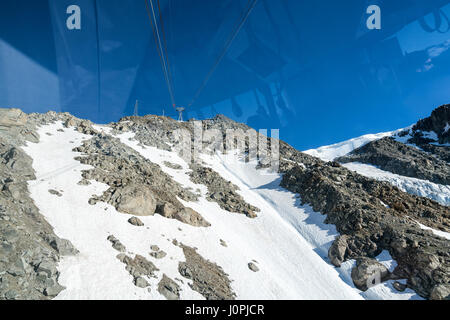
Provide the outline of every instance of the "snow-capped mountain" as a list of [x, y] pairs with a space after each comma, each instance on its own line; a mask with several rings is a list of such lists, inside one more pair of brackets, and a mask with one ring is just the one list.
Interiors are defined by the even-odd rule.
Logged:
[[[279, 154], [277, 171], [272, 171], [266, 157], [251, 158], [252, 146], [249, 141], [231, 148], [221, 140], [226, 130], [233, 130], [238, 140], [251, 132], [261, 143], [265, 138], [246, 126], [221, 116], [209, 120], [180, 122], [160, 116], [128, 117], [107, 125], [97, 125], [65, 113], [25, 114], [17, 109], [0, 109], [0, 299], [392, 299], [446, 299], [450, 293], [450, 240], [450, 190], [448, 184], [448, 129], [440, 128], [443, 115], [449, 123], [448, 105], [426, 120], [404, 130], [368, 136], [302, 153], [281, 141], [270, 139], [271, 155]], [[182, 146], [178, 133], [182, 131], [195, 136], [198, 126], [203, 133], [199, 149], [195, 149], [196, 140], [189, 137]], [[185, 158], [192, 150], [198, 153], [195, 163]]]

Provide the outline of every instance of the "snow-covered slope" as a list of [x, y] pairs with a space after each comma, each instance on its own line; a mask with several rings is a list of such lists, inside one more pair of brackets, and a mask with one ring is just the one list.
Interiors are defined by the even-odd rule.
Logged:
[[[429, 198], [445, 205], [450, 205], [450, 186], [438, 184], [429, 181], [400, 175], [390, 172], [382, 170], [372, 165], [354, 162], [344, 164], [345, 167], [362, 175], [382, 181], [386, 181], [408, 193]], [[414, 126], [409, 127], [389, 132], [374, 134], [370, 134], [327, 146], [320, 147], [316, 149], [311, 149], [303, 152], [319, 158], [325, 161], [332, 161], [338, 158], [346, 155], [350, 153], [354, 150], [367, 144], [370, 142], [387, 137], [392, 137], [397, 141], [408, 145], [423, 151], [421, 148], [414, 144], [409, 144], [407, 141], [413, 137], [409, 134], [400, 136], [398, 133], [403, 132], [408, 132]], [[437, 135], [433, 132], [422, 132], [424, 137], [432, 140], [437, 141]], [[433, 142], [434, 145], [445, 146], [436, 142]]]
[[445, 185], [438, 184], [425, 180], [398, 175], [387, 171], [382, 170], [372, 165], [365, 164], [354, 162], [343, 164], [345, 167], [362, 175], [382, 181], [386, 181], [408, 193], [432, 199], [444, 205], [450, 205], [450, 187]]
[[[187, 174], [190, 168], [177, 154], [151, 147], [140, 146], [131, 133], [125, 133], [117, 136], [121, 142], [131, 147], [152, 162], [157, 164], [176, 181], [185, 187], [200, 191], [201, 195], [198, 202], [181, 202], [197, 211], [210, 223], [211, 227], [195, 227], [159, 215], [138, 217], [144, 222], [144, 227], [136, 227], [127, 222], [130, 216], [119, 212], [112, 206], [102, 202], [91, 205], [88, 201], [92, 195], [100, 195], [108, 186], [92, 180], [90, 185], [79, 185], [82, 170], [89, 168], [73, 158], [79, 154], [71, 150], [90, 137], [57, 123], [39, 128], [40, 143], [30, 143], [23, 149], [32, 157], [37, 179], [28, 183], [31, 195], [43, 215], [54, 228], [57, 235], [70, 240], [81, 253], [71, 257], [63, 257], [59, 265], [60, 283], [66, 287], [56, 298], [61, 299], [165, 299], [158, 291], [158, 284], [164, 274], [175, 280], [180, 288], [180, 299], [204, 299], [201, 295], [191, 288], [192, 281], [180, 276], [178, 265], [186, 259], [183, 250], [173, 241], [197, 248], [200, 255], [222, 267], [228, 275], [237, 299], [410, 299], [420, 298], [408, 288], [403, 294], [393, 289], [391, 281], [362, 292], [354, 287], [350, 275], [354, 261], [348, 261], [338, 270], [328, 262], [327, 252], [337, 233], [334, 226], [324, 224], [324, 216], [314, 211], [308, 206], [301, 206], [298, 197], [278, 186], [282, 177], [255, 169], [256, 163], [228, 162], [220, 155], [203, 155], [203, 161], [223, 177], [239, 187], [238, 193], [249, 203], [261, 209], [256, 218], [252, 219], [225, 211], [216, 203], [206, 200], [206, 186], [192, 183]], [[106, 238], [111, 235], [121, 240], [129, 255], [139, 254], [152, 262], [159, 269], [155, 276], [146, 279], [151, 285], [147, 288], [139, 288], [133, 284], [133, 278], [116, 257], [117, 253]], [[149, 254], [151, 245], [156, 245], [168, 254], [163, 259], [155, 259]], [[392, 259], [384, 252], [377, 258], [389, 267], [393, 265]], [[182, 169], [174, 169], [166, 166], [165, 161], [180, 165]], [[251, 262], [258, 267], [258, 272], [252, 271], [247, 265]], [[95, 126], [109, 134], [110, 128]], [[57, 190], [61, 196], [53, 194], [48, 190]], [[328, 157], [343, 153], [341, 149]], [[363, 144], [362, 140], [353, 144]], [[221, 240], [227, 244], [221, 246]]]
[[395, 130], [397, 131], [386, 132], [375, 134], [369, 134], [354, 138], [338, 143], [330, 145], [304, 151], [304, 153], [317, 157], [325, 161], [332, 161], [337, 158], [343, 156], [364, 145], [372, 141], [380, 139], [386, 137], [391, 136], [400, 131], [401, 130]]

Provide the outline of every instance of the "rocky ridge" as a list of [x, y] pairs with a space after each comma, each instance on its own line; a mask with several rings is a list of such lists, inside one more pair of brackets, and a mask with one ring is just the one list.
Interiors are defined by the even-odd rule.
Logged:
[[373, 141], [361, 147], [354, 150], [348, 155], [334, 159], [340, 163], [359, 162], [374, 165], [383, 170], [404, 176], [427, 180], [439, 184], [446, 185], [450, 185], [450, 165], [445, 161], [414, 147], [398, 142], [392, 137], [387, 137], [382, 139]]
[[[300, 194], [303, 203], [310, 203], [314, 210], [327, 215], [326, 222], [334, 224], [341, 235], [332, 245], [329, 253], [330, 261], [337, 266], [347, 259], [359, 259], [354, 271], [354, 282], [364, 289], [363, 280], [367, 278], [366, 265], [377, 265], [373, 259], [383, 250], [388, 250], [398, 264], [395, 271], [382, 279], [407, 279], [407, 285], [425, 298], [440, 299], [448, 298], [450, 289], [450, 258], [449, 241], [420, 228], [415, 221], [430, 227], [448, 232], [450, 228], [448, 207], [442, 206], [430, 200], [409, 195], [388, 184], [365, 178], [333, 162], [327, 163], [298, 151], [280, 140], [280, 171], [283, 175], [282, 186], [291, 191]], [[20, 153], [20, 149], [11, 151], [14, 146], [18, 147], [26, 140], [36, 142], [39, 137], [35, 131], [36, 126], [62, 120], [66, 127], [74, 126], [76, 130], [93, 136], [74, 151], [83, 153], [77, 160], [94, 167], [83, 172], [83, 179], [79, 182], [86, 184], [92, 179], [106, 184], [110, 187], [104, 194], [91, 197], [90, 202], [104, 201], [116, 207], [118, 211], [138, 216], [157, 213], [196, 226], [206, 227], [210, 224], [193, 210], [183, 206], [175, 197], [191, 201], [197, 200], [195, 194], [183, 188], [163, 172], [159, 166], [148, 161], [115, 138], [97, 131], [89, 121], [78, 119], [68, 114], [48, 113], [44, 115], [30, 114], [25, 123], [22, 115], [14, 111], [0, 127], [0, 138], [4, 138], [5, 132], [9, 143], [1, 153], [3, 160], [0, 170], [4, 190], [9, 190], [6, 200], [17, 204], [8, 184], [7, 167], [12, 167], [9, 154]], [[208, 299], [231, 299], [235, 298], [228, 277], [219, 266], [203, 258], [192, 248], [181, 245], [187, 261], [180, 264], [179, 271], [182, 276], [192, 281], [192, 288]], [[193, 122], [177, 122], [169, 118], [153, 116], [140, 117], [128, 117], [109, 125], [115, 133], [131, 131], [142, 145], [153, 146], [166, 150], [174, 150], [176, 139], [172, 132], [181, 128], [193, 132]], [[52, 257], [50, 264], [55, 267], [60, 254], [77, 252], [67, 241], [54, 237], [50, 227], [39, 215], [38, 210], [34, 207], [35, 212], [25, 229], [37, 228], [46, 235], [40, 237]], [[16, 294], [2, 292], [2, 287], [15, 290], [19, 285], [10, 285], [9, 273], [4, 276], [3, 267], [0, 271], [0, 293], [6, 298], [30, 297], [34, 299], [49, 297], [62, 288], [52, 291], [52, 287], [44, 288], [42, 292], [33, 296], [27, 292]], [[223, 116], [201, 122], [204, 128], [214, 128], [222, 132], [230, 128], [249, 130], [247, 126], [239, 124]], [[199, 164], [197, 168], [191, 167], [193, 179], [208, 186], [209, 182], [218, 180], [198, 178], [198, 172], [203, 173], [207, 169]], [[178, 290], [168, 279], [160, 287], [169, 297], [177, 297]], [[246, 214], [245, 210], [253, 209], [242, 199], [232, 196], [242, 208], [236, 211]], [[28, 212], [29, 208], [12, 208], [8, 201], [8, 217], [13, 212]], [[25, 243], [22, 250], [13, 250], [15, 254], [21, 254], [33, 244]], [[27, 201], [25, 190], [19, 190], [16, 195]], [[140, 286], [145, 284], [136, 273], [135, 284]], [[53, 280], [57, 280], [57, 272], [46, 272]], [[32, 265], [35, 276], [44, 270]], [[10, 120], [15, 118], [19, 126], [10, 126]], [[129, 265], [134, 259], [120, 256]], [[31, 180], [35, 176], [29, 175], [19, 179]], [[16, 159], [26, 159], [26, 156], [16, 155]], [[237, 210], [231, 205], [224, 210]], [[210, 198], [215, 190], [208, 190]], [[209, 174], [214, 177], [218, 174], [213, 171]], [[13, 266], [8, 258], [7, 266]], [[31, 167], [29, 163], [21, 166]], [[24, 234], [21, 228], [15, 228]]]
[[[52, 228], [41, 215], [30, 196], [28, 189], [28, 181], [37, 179], [32, 166], [32, 159], [22, 151], [21, 146], [28, 142], [39, 142], [39, 136], [35, 129], [40, 125], [52, 120], [55, 114], [51, 113], [44, 115], [27, 115], [17, 109], [0, 109], [0, 253], [0, 299], [51, 299], [64, 289], [58, 282], [59, 274], [57, 270], [57, 264], [61, 256], [78, 254], [70, 242], [55, 235]], [[61, 119], [69, 115], [60, 115]]]

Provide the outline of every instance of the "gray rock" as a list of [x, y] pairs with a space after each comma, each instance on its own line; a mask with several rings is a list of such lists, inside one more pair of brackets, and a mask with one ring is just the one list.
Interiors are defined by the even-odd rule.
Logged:
[[161, 259], [165, 257], [167, 255], [165, 251], [159, 250], [161, 251], [154, 251], [149, 253], [150, 255], [151, 256], [157, 259]]
[[148, 287], [150, 285], [144, 278], [139, 276], [134, 279], [134, 283], [137, 287], [144, 288]]
[[53, 277], [53, 276], [58, 274], [58, 272], [55, 264], [50, 261], [46, 260], [40, 263], [36, 271], [39, 273], [40, 272], [45, 273], [49, 279], [50, 278]]
[[248, 267], [251, 271], [256, 272], [260, 271], [259, 270], [259, 269], [253, 262], [249, 262], [251, 263], [248, 263]]
[[[152, 215], [156, 212], [166, 217], [197, 226], [210, 226], [196, 211], [186, 209], [177, 198], [178, 197], [186, 201], [196, 201], [199, 197], [176, 182], [157, 165], [149, 161], [133, 149], [121, 143], [119, 139], [103, 134], [97, 134], [91, 139], [83, 142], [81, 146], [74, 149], [84, 155], [74, 158], [84, 164], [90, 165], [94, 168], [83, 172], [83, 179], [92, 180], [107, 184], [111, 187], [99, 197], [91, 197], [92, 203], [103, 201], [112, 205], [120, 212], [136, 215]], [[112, 125], [114, 130], [122, 128], [122, 123], [119, 127]], [[171, 206], [164, 207], [164, 203], [170, 203]], [[143, 126], [141, 130], [147, 130], [147, 126]]]
[[355, 266], [352, 270], [351, 275], [353, 282], [358, 289], [365, 291], [369, 288], [376, 285], [381, 283], [389, 278], [390, 274], [389, 270], [385, 266], [374, 259], [366, 258], [358, 258]]
[[121, 212], [138, 216], [145, 216], [152, 215], [155, 213], [157, 202], [153, 195], [152, 191], [148, 188], [141, 186], [133, 185], [129, 185], [120, 190], [120, 197], [119, 197], [117, 206], [117, 210]]
[[116, 250], [120, 252], [124, 252], [126, 251], [126, 247], [116, 238], [112, 235], [111, 235], [107, 237], [107, 240], [111, 242], [112, 243], [112, 247]]
[[439, 284], [434, 287], [431, 292], [430, 297], [431, 300], [450, 300], [450, 284]]
[[183, 167], [181, 165], [169, 162], [170, 161], [164, 161], [164, 165], [167, 167], [172, 168], [170, 169], [181, 170]]
[[180, 296], [180, 290], [181, 290], [178, 284], [164, 274], [161, 280], [158, 285], [158, 292], [164, 296], [168, 300], [179, 300]]
[[51, 194], [55, 195], [59, 197], [62, 197], [62, 194], [56, 190], [52, 189], [50, 189], [47, 191]]
[[117, 257], [120, 261], [126, 265], [126, 270], [135, 278], [145, 276], [150, 277], [154, 277], [154, 273], [159, 270], [154, 264], [143, 257], [144, 256], [137, 255], [133, 258], [130, 257], [124, 254], [119, 254]]
[[13, 300], [17, 298], [19, 296], [18, 292], [17, 292], [14, 290], [9, 290], [4, 294], [5, 298], [5, 299], [9, 300]]
[[79, 252], [72, 244], [69, 240], [65, 239], [61, 239], [56, 237], [50, 241], [50, 245], [58, 252], [62, 255], [65, 256], [72, 256], [78, 254]]
[[54, 297], [58, 295], [61, 291], [65, 289], [66, 288], [58, 284], [55, 284], [55, 285], [44, 289], [44, 295], [51, 297]]
[[221, 208], [229, 212], [245, 214], [248, 218], [254, 218], [257, 216], [255, 212], [261, 211], [259, 209], [247, 203], [237, 192], [239, 188], [230, 182], [226, 180], [211, 168], [203, 167], [198, 164], [191, 165], [192, 172], [189, 174], [191, 179], [194, 183], [207, 185], [208, 189], [207, 199], [218, 203]]
[[19, 109], [4, 109], [0, 108], [0, 126], [7, 127], [18, 126], [22, 126], [26, 124], [28, 118], [26, 114], [24, 113]]
[[347, 251], [348, 246], [347, 242], [348, 236], [344, 235], [342, 235], [337, 237], [337, 238], [332, 244], [328, 252], [328, 257], [333, 265], [337, 267], [340, 267], [343, 261], [344, 263], [345, 260], [345, 255]]
[[230, 300], [235, 299], [236, 296], [231, 287], [231, 282], [226, 274], [221, 267], [214, 263], [205, 259], [195, 251], [197, 249], [180, 244], [183, 250], [186, 260], [185, 262], [179, 262], [178, 271], [185, 278], [192, 280], [191, 288], [199, 293], [208, 300]]
[[128, 222], [133, 225], [136, 226], [144, 226], [144, 224], [140, 219], [136, 217], [131, 217], [133, 218], [128, 219]]
[[450, 185], [450, 165], [445, 161], [441, 160], [436, 157], [416, 148], [399, 142], [390, 137], [387, 137], [382, 139], [374, 141], [354, 150], [348, 155], [341, 157], [335, 160], [343, 163], [354, 162], [359, 162], [374, 165], [383, 170], [397, 174], [429, 181], [439, 184]]

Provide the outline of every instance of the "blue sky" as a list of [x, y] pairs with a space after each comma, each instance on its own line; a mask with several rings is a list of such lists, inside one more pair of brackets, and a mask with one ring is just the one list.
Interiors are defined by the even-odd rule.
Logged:
[[[337, 142], [364, 134], [392, 130], [407, 126], [426, 116], [439, 105], [450, 102], [450, 70], [449, 31], [450, 1], [364, 0], [335, 1], [259, 0], [253, 11], [199, 97], [187, 111], [185, 117], [206, 118], [221, 113], [257, 128], [280, 128], [280, 138], [302, 150]], [[20, 107], [26, 112], [51, 110], [64, 111], [105, 124], [133, 113], [135, 101], [139, 99], [139, 114], [164, 114], [175, 117], [143, 0], [128, 1], [125, 9], [121, 0], [3, 0], [0, 5], [0, 107]], [[160, 0], [162, 9], [159, 27], [164, 27], [175, 97], [178, 105], [186, 106], [212, 66], [245, 6], [247, 0]], [[371, 4], [378, 4], [381, 9], [381, 30], [367, 30], [365, 9]], [[81, 9], [81, 30], [67, 30], [66, 25], [66, 7], [76, 3]]]

